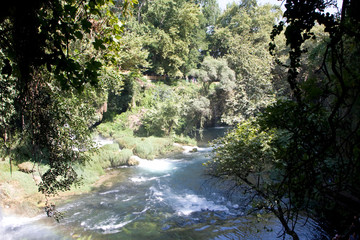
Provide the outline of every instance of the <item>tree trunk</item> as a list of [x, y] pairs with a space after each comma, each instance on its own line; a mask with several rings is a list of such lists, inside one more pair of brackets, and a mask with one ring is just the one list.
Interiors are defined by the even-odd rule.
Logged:
[[277, 210], [273, 208], [272, 209], [273, 212], [277, 217], [280, 221], [285, 230], [285, 233], [289, 235], [294, 239], [292, 240], [299, 240], [299, 237], [295, 231], [289, 227], [288, 222], [285, 218], [284, 215], [282, 208], [280, 205], [281, 204], [278, 204], [278, 208]]

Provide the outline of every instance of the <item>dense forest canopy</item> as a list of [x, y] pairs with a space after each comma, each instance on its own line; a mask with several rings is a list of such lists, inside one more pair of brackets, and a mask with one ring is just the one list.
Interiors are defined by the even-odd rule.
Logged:
[[[50, 166], [43, 174], [39, 190], [48, 196], [67, 189], [81, 179], [73, 167], [75, 163], [86, 163], [93, 148], [91, 133], [99, 124], [98, 129], [105, 129], [105, 123], [118, 130], [129, 127], [134, 137], [163, 137], [187, 135], [207, 126], [230, 125], [236, 128], [216, 143], [213, 161], [208, 163], [209, 174], [234, 181], [237, 185], [254, 193], [255, 207], [274, 213], [282, 223], [285, 232], [297, 240], [296, 225], [298, 215], [315, 216], [333, 222], [344, 218], [353, 211], [360, 212], [359, 165], [360, 105], [359, 66], [359, 2], [355, 0], [343, 0], [341, 13], [331, 14], [324, 12], [334, 1], [302, 1], [288, 0], [284, 2], [285, 12], [270, 4], [260, 5], [254, 0], [245, 0], [230, 4], [222, 13], [216, 0], [117, 0], [38, 0], [21, 4], [11, 2], [0, 9], [0, 139], [3, 155], [16, 162], [25, 159]], [[114, 130], [106, 130], [109, 136], [114, 136]], [[125, 118], [133, 120], [130, 124]]]

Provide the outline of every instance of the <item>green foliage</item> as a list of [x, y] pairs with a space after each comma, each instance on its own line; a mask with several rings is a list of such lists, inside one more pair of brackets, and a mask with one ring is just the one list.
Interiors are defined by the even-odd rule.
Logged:
[[[273, 29], [272, 39], [284, 30], [289, 49], [288, 82], [294, 97], [294, 101], [278, 102], [274, 107], [269, 108], [265, 120], [267, 126], [286, 130], [290, 135], [286, 145], [279, 144], [280, 153], [284, 163], [283, 169], [289, 177], [289, 191], [293, 194], [292, 198], [297, 200], [305, 208], [311, 203], [311, 207], [320, 214], [324, 214], [328, 220], [337, 221], [344, 213], [349, 214], [354, 211], [358, 211], [358, 201], [353, 198], [359, 191], [359, 154], [357, 150], [359, 135], [359, 71], [357, 67], [359, 60], [359, 17], [352, 11], [357, 5], [357, 1], [346, 1], [340, 17], [323, 13], [327, 5], [325, 1], [313, 1], [308, 3], [288, 1], [285, 14], [286, 18], [286, 27], [283, 21]], [[308, 46], [314, 43], [314, 38], [323, 40], [314, 47]], [[293, 17], [294, 13], [302, 13], [297, 18]], [[294, 165], [294, 159], [289, 154], [297, 157]], [[323, 28], [315, 25], [317, 21]], [[280, 118], [288, 119], [280, 122]], [[309, 60], [310, 64], [302, 63]], [[300, 186], [307, 186], [306, 190]], [[271, 50], [275, 47], [273, 43]]]
[[151, 72], [161, 75], [167, 75], [173, 77], [183, 77], [186, 72], [198, 62], [199, 53], [198, 51], [201, 40], [205, 38], [205, 34], [199, 32], [205, 33], [205, 29], [199, 30], [199, 22], [202, 15], [199, 7], [192, 2], [181, 0], [160, 0], [156, 1], [143, 1], [139, 6], [137, 14], [138, 26], [131, 26], [142, 35], [148, 35], [147, 39], [143, 44], [145, 50], [149, 53], [148, 60], [150, 64], [149, 68]]
[[[133, 120], [135, 118], [141, 121], [140, 112], [132, 112], [128, 111], [117, 116], [113, 122], [109, 122], [101, 124], [97, 127], [97, 132], [103, 136], [111, 138], [116, 142], [115, 146], [124, 149], [116, 155], [126, 154], [127, 157], [130, 149], [133, 153], [133, 154], [146, 159], [153, 159], [174, 149], [173, 144], [173, 140], [168, 137], [159, 138], [155, 137], [137, 137], [135, 133], [138, 126], [135, 126]], [[108, 152], [108, 148], [114, 145], [107, 145], [102, 148], [106, 148]], [[112, 156], [117, 154], [109, 154]]]
[[[206, 98], [202, 98], [199, 102], [197, 94], [201, 86], [185, 82], [179, 82], [173, 86], [169, 86], [163, 83], [149, 84], [143, 91], [139, 93], [136, 102], [136, 107], [131, 110], [116, 117], [115, 120], [119, 124], [115, 124], [111, 134], [115, 134], [116, 130], [115, 128], [124, 130], [128, 128], [134, 129], [134, 135], [141, 136], [169, 136], [175, 134], [180, 134], [185, 131], [185, 135], [201, 125], [210, 116], [209, 107], [209, 102]], [[200, 107], [203, 100], [205, 105]], [[105, 124], [102, 128], [111, 124]]]
[[173, 143], [171, 139], [169, 138], [162, 138], [150, 137], [144, 138], [127, 136], [127, 137], [116, 138], [115, 140], [118, 144], [119, 142], [120, 147], [125, 148], [132, 149], [135, 155], [145, 159], [153, 159], [156, 157], [166, 153], [172, 150], [173, 148]]
[[[255, 191], [261, 201], [256, 203], [258, 207], [271, 211], [278, 217], [284, 228], [284, 232], [299, 240], [296, 230], [296, 220], [299, 213], [305, 212], [310, 216], [322, 216], [327, 220], [339, 222], [339, 217], [359, 211], [357, 193], [359, 193], [359, 154], [358, 150], [359, 130], [359, 72], [357, 67], [359, 58], [358, 32], [359, 19], [350, 9], [356, 5], [355, 1], [348, 1], [344, 6], [340, 20], [333, 15], [325, 14], [324, 10], [328, 3], [319, 0], [308, 2], [287, 0], [285, 18], [273, 30], [272, 41], [285, 29], [285, 34], [289, 59], [282, 59], [288, 71], [289, 96], [279, 99], [272, 105], [257, 103], [259, 99], [270, 97], [271, 87], [267, 79], [271, 72], [271, 64], [266, 63], [268, 56], [261, 51], [257, 41], [261, 34], [252, 20], [263, 22], [260, 26], [267, 26], [261, 17], [254, 17], [260, 8], [254, 8], [250, 1], [244, 1], [243, 14], [235, 17], [236, 5], [228, 10], [228, 15], [219, 18], [219, 22], [238, 34], [240, 40], [244, 39], [243, 31], [250, 35], [253, 41], [252, 50], [244, 44], [226, 49], [225, 55], [230, 63], [239, 63], [239, 68], [235, 69], [240, 86], [244, 90], [237, 92], [243, 95], [235, 101], [253, 112], [260, 106], [263, 113], [256, 122], [249, 125], [247, 121], [241, 124], [238, 129], [219, 141], [217, 146], [214, 161], [210, 166], [216, 175], [241, 180], [240, 183]], [[256, 58], [266, 59], [254, 67], [245, 63], [242, 59], [251, 59], [251, 63], [256, 63]], [[247, 57], [241, 59], [239, 54], [232, 55], [237, 49]], [[255, 99], [256, 108], [245, 106]], [[270, 50], [279, 52], [274, 43], [271, 43]], [[325, 27], [316, 26], [316, 22]], [[251, 84], [255, 79], [258, 84]], [[242, 109], [242, 114], [248, 114]]]
[[11, 67], [10, 62], [6, 58], [2, 50], [0, 48], [0, 68], [4, 74], [0, 74], [0, 100], [1, 98], [0, 107], [0, 153], [3, 157], [9, 154], [10, 146], [8, 140], [11, 130], [9, 126], [15, 114], [14, 100], [17, 93], [16, 89], [14, 85], [15, 81], [14, 77], [10, 75], [10, 71]]
[[116, 144], [110, 144], [106, 145], [99, 149], [97, 153], [95, 153], [90, 164], [90, 165], [95, 164], [100, 164], [101, 168], [103, 169], [112, 168], [120, 166], [126, 165], [128, 160], [133, 154], [132, 150], [128, 149], [122, 149], [120, 150], [119, 146], [116, 142]]
[[215, 25], [216, 21], [219, 16], [221, 12], [221, 10], [216, 0], [204, 0], [200, 1], [201, 6], [201, 10], [203, 14], [206, 21], [205, 21], [204, 25], [207, 27], [211, 27]]
[[180, 130], [185, 134], [188, 134], [194, 132], [198, 128], [202, 129], [205, 125], [205, 122], [211, 118], [211, 115], [210, 102], [206, 97], [200, 96], [201, 97], [191, 99], [186, 103], [185, 108], [185, 117], [182, 121]]
[[[0, 94], [2, 98], [1, 112], [3, 107], [8, 107], [8, 114], [2, 114], [0, 126], [2, 141], [6, 142], [10, 139], [14, 145], [16, 140], [13, 136], [19, 137], [18, 144], [24, 146], [29, 150], [28, 154], [33, 162], [49, 164], [49, 168], [42, 176], [42, 182], [39, 186], [39, 190], [47, 196], [55, 194], [59, 191], [69, 190], [70, 186], [78, 181], [78, 175], [73, 167], [76, 163], [82, 164], [89, 159], [83, 151], [91, 148], [89, 126], [95, 122], [95, 108], [102, 104], [106, 96], [105, 92], [110, 87], [119, 89], [121, 80], [115, 77], [113, 65], [118, 61], [119, 45], [119, 39], [122, 28], [114, 10], [112, 1], [39, 1], [21, 4], [8, 3], [1, 12], [0, 21], [1, 37], [0, 41], [1, 75], [1, 89]], [[134, 1], [124, 1], [124, 11]], [[11, 153], [11, 159], [18, 156], [16, 151]], [[107, 68], [103, 67], [106, 63]]]
[[274, 131], [262, 131], [259, 124], [252, 119], [240, 123], [233, 131], [232, 129], [225, 137], [219, 138], [213, 142], [214, 150], [215, 153], [212, 161], [207, 164], [212, 167], [211, 172], [220, 177], [230, 178], [234, 177], [243, 182], [251, 184], [252, 187], [259, 190], [265, 186], [265, 182], [268, 182], [268, 172], [276, 161], [275, 157], [274, 148], [270, 147], [274, 137]]
[[197, 144], [196, 140], [195, 139], [188, 137], [190, 136], [185, 136], [181, 134], [182, 135], [177, 135], [173, 136], [172, 140], [176, 143], [187, 145], [196, 146]]
[[[254, 131], [254, 126], [248, 126], [230, 134], [220, 142], [212, 169], [218, 175], [242, 179], [241, 183], [255, 191], [262, 201], [258, 206], [273, 212], [281, 221], [285, 233], [290, 235], [295, 239], [299, 239], [296, 230], [296, 220], [299, 214], [305, 212], [310, 216], [322, 216], [327, 220], [339, 222], [339, 217], [359, 211], [357, 195], [359, 191], [359, 154], [358, 150], [359, 130], [359, 72], [357, 67], [359, 59], [358, 30], [359, 18], [351, 14], [350, 7], [356, 5], [354, 0], [345, 5], [340, 19], [322, 12], [327, 5], [324, 1], [301, 2], [288, 0], [286, 6], [285, 18], [286, 24], [282, 21], [273, 31], [273, 40], [286, 26], [285, 35], [289, 46], [288, 76], [287, 81], [291, 90], [291, 96], [277, 100], [274, 104], [267, 107], [256, 123], [260, 127], [260, 131]], [[256, 138], [266, 143], [266, 139], [261, 139], [262, 133], [270, 134], [276, 129], [276, 133], [268, 143], [273, 155], [259, 166], [251, 160], [253, 155], [258, 159], [265, 158]], [[238, 72], [243, 76], [250, 76], [254, 73], [242, 72], [245, 68]], [[316, 21], [326, 27], [314, 27]], [[231, 18], [226, 18], [225, 20], [231, 23]], [[275, 44], [269, 46], [274, 51]], [[252, 86], [247, 83], [244, 87]], [[268, 173], [262, 171], [269, 169]]]
[[5, 192], [3, 193], [7, 195], [11, 194], [10, 182], [16, 182], [21, 190], [20, 189], [16, 189], [16, 191], [21, 191], [27, 195], [33, 194], [37, 192], [38, 188], [36, 185], [34, 180], [32, 174], [28, 174], [23, 172], [17, 171], [17, 167], [13, 165], [13, 172], [10, 172], [10, 164], [8, 163], [1, 162], [0, 165], [0, 181], [6, 186], [2, 186], [5, 188], [1, 190], [5, 191], [6, 187], [7, 184], [9, 184], [9, 192]]
[[[136, 22], [134, 23], [128, 22], [126, 26], [128, 26], [128, 30], [124, 31], [122, 35], [121, 41], [121, 45], [120, 49], [121, 53], [119, 57], [119, 61], [121, 69], [125, 70], [129, 70], [146, 69], [150, 66], [148, 59], [149, 52], [143, 48], [145, 44], [149, 39], [149, 36], [130, 30], [132, 28], [136, 28]], [[131, 20], [134, 21], [134, 19]]]
[[261, 113], [266, 106], [274, 101], [275, 90], [272, 77], [272, 72], [274, 68], [274, 60], [268, 51], [269, 33], [281, 12], [278, 7], [269, 5], [258, 6], [255, 1], [242, 1], [241, 3], [228, 6], [224, 13], [220, 15], [213, 31], [209, 36], [210, 42], [210, 55], [216, 58], [221, 58], [227, 61], [228, 67], [234, 71], [236, 76], [236, 80], [231, 79], [227, 79], [223, 76], [219, 78], [223, 81], [215, 88], [216, 92], [212, 93], [210, 97], [212, 104], [214, 117], [227, 124], [235, 124]]
[[147, 135], [162, 136], [166, 136], [170, 134], [178, 125], [181, 110], [182, 110], [181, 100], [170, 88], [166, 89], [157, 88], [157, 91], [152, 94], [155, 99], [154, 107], [153, 105], [146, 113], [142, 121], [142, 125], [145, 129]]
[[139, 73], [135, 72], [130, 72], [120, 75], [122, 80], [123, 85], [121, 89], [114, 88], [110, 88], [109, 90], [107, 102], [107, 110], [104, 114], [104, 121], [113, 121], [116, 115], [122, 113], [135, 107], [136, 107], [136, 100], [140, 94], [141, 84], [144, 84], [139, 75]]
[[[300, 209], [304, 210], [296, 199], [287, 191], [295, 185], [298, 186], [297, 190], [302, 190], [297, 194], [302, 195], [307, 187], [307, 185], [300, 185], [292, 179], [293, 175], [289, 176], [283, 168], [288, 164], [283, 162], [284, 155], [279, 154], [288, 143], [290, 136], [288, 132], [280, 131], [272, 129], [266, 129], [262, 126], [262, 122], [254, 119], [250, 119], [238, 125], [237, 128], [231, 131], [224, 137], [219, 139], [214, 142], [214, 155], [212, 160], [206, 164], [211, 175], [233, 181], [248, 194], [252, 194], [252, 201], [254, 209], [267, 212], [270, 211], [280, 220], [284, 227], [286, 233], [292, 235], [294, 239], [298, 239], [297, 235], [294, 230], [296, 225], [296, 217]], [[295, 158], [293, 152], [289, 151], [287, 156], [292, 158], [294, 174], [300, 174], [311, 169], [311, 167], [305, 169], [300, 167], [297, 156]], [[312, 183], [313, 177], [306, 180]]]
[[228, 65], [227, 61], [224, 59], [216, 59], [209, 56], [208, 56], [206, 57], [205, 57], [199, 69], [193, 69], [190, 73], [192, 76], [197, 78], [203, 85], [203, 90], [205, 97], [209, 92], [210, 84], [214, 82], [234, 82], [235, 80], [235, 75], [234, 71], [229, 68]]

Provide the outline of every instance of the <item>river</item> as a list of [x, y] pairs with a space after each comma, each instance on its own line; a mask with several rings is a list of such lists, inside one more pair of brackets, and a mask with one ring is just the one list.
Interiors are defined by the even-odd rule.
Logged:
[[[211, 148], [201, 141], [197, 152], [190, 152], [186, 150], [182, 153], [166, 158], [152, 160], [141, 160], [139, 166], [116, 169], [117, 177], [111, 179], [111, 188], [104, 188], [90, 194], [82, 196], [62, 205], [57, 209], [65, 214], [65, 218], [59, 223], [43, 216], [39, 216], [35, 218], [18, 218], [6, 216], [0, 218], [0, 234], [7, 239], [73, 239], [81, 236], [86, 239], [91, 236], [91, 239], [160, 239], [200, 239], [276, 239], [281, 229], [279, 222], [270, 216], [260, 219], [244, 214], [250, 207], [247, 203], [247, 198], [241, 193], [228, 194], [226, 183], [219, 184], [204, 174], [204, 163], [210, 159]], [[304, 226], [299, 226], [300, 239], [329, 239], [314, 221], [310, 221]], [[214, 132], [223, 132], [223, 128], [204, 132], [206, 139], [212, 138]]]

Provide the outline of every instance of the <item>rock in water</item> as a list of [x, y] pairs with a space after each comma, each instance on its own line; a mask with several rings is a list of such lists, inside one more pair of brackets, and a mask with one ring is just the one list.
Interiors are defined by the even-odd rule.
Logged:
[[194, 149], [190, 150], [190, 152], [197, 152], [199, 150], [196, 148], [192, 148]]
[[134, 166], [139, 165], [139, 161], [137, 156], [132, 156], [128, 159], [127, 164], [130, 166]]

